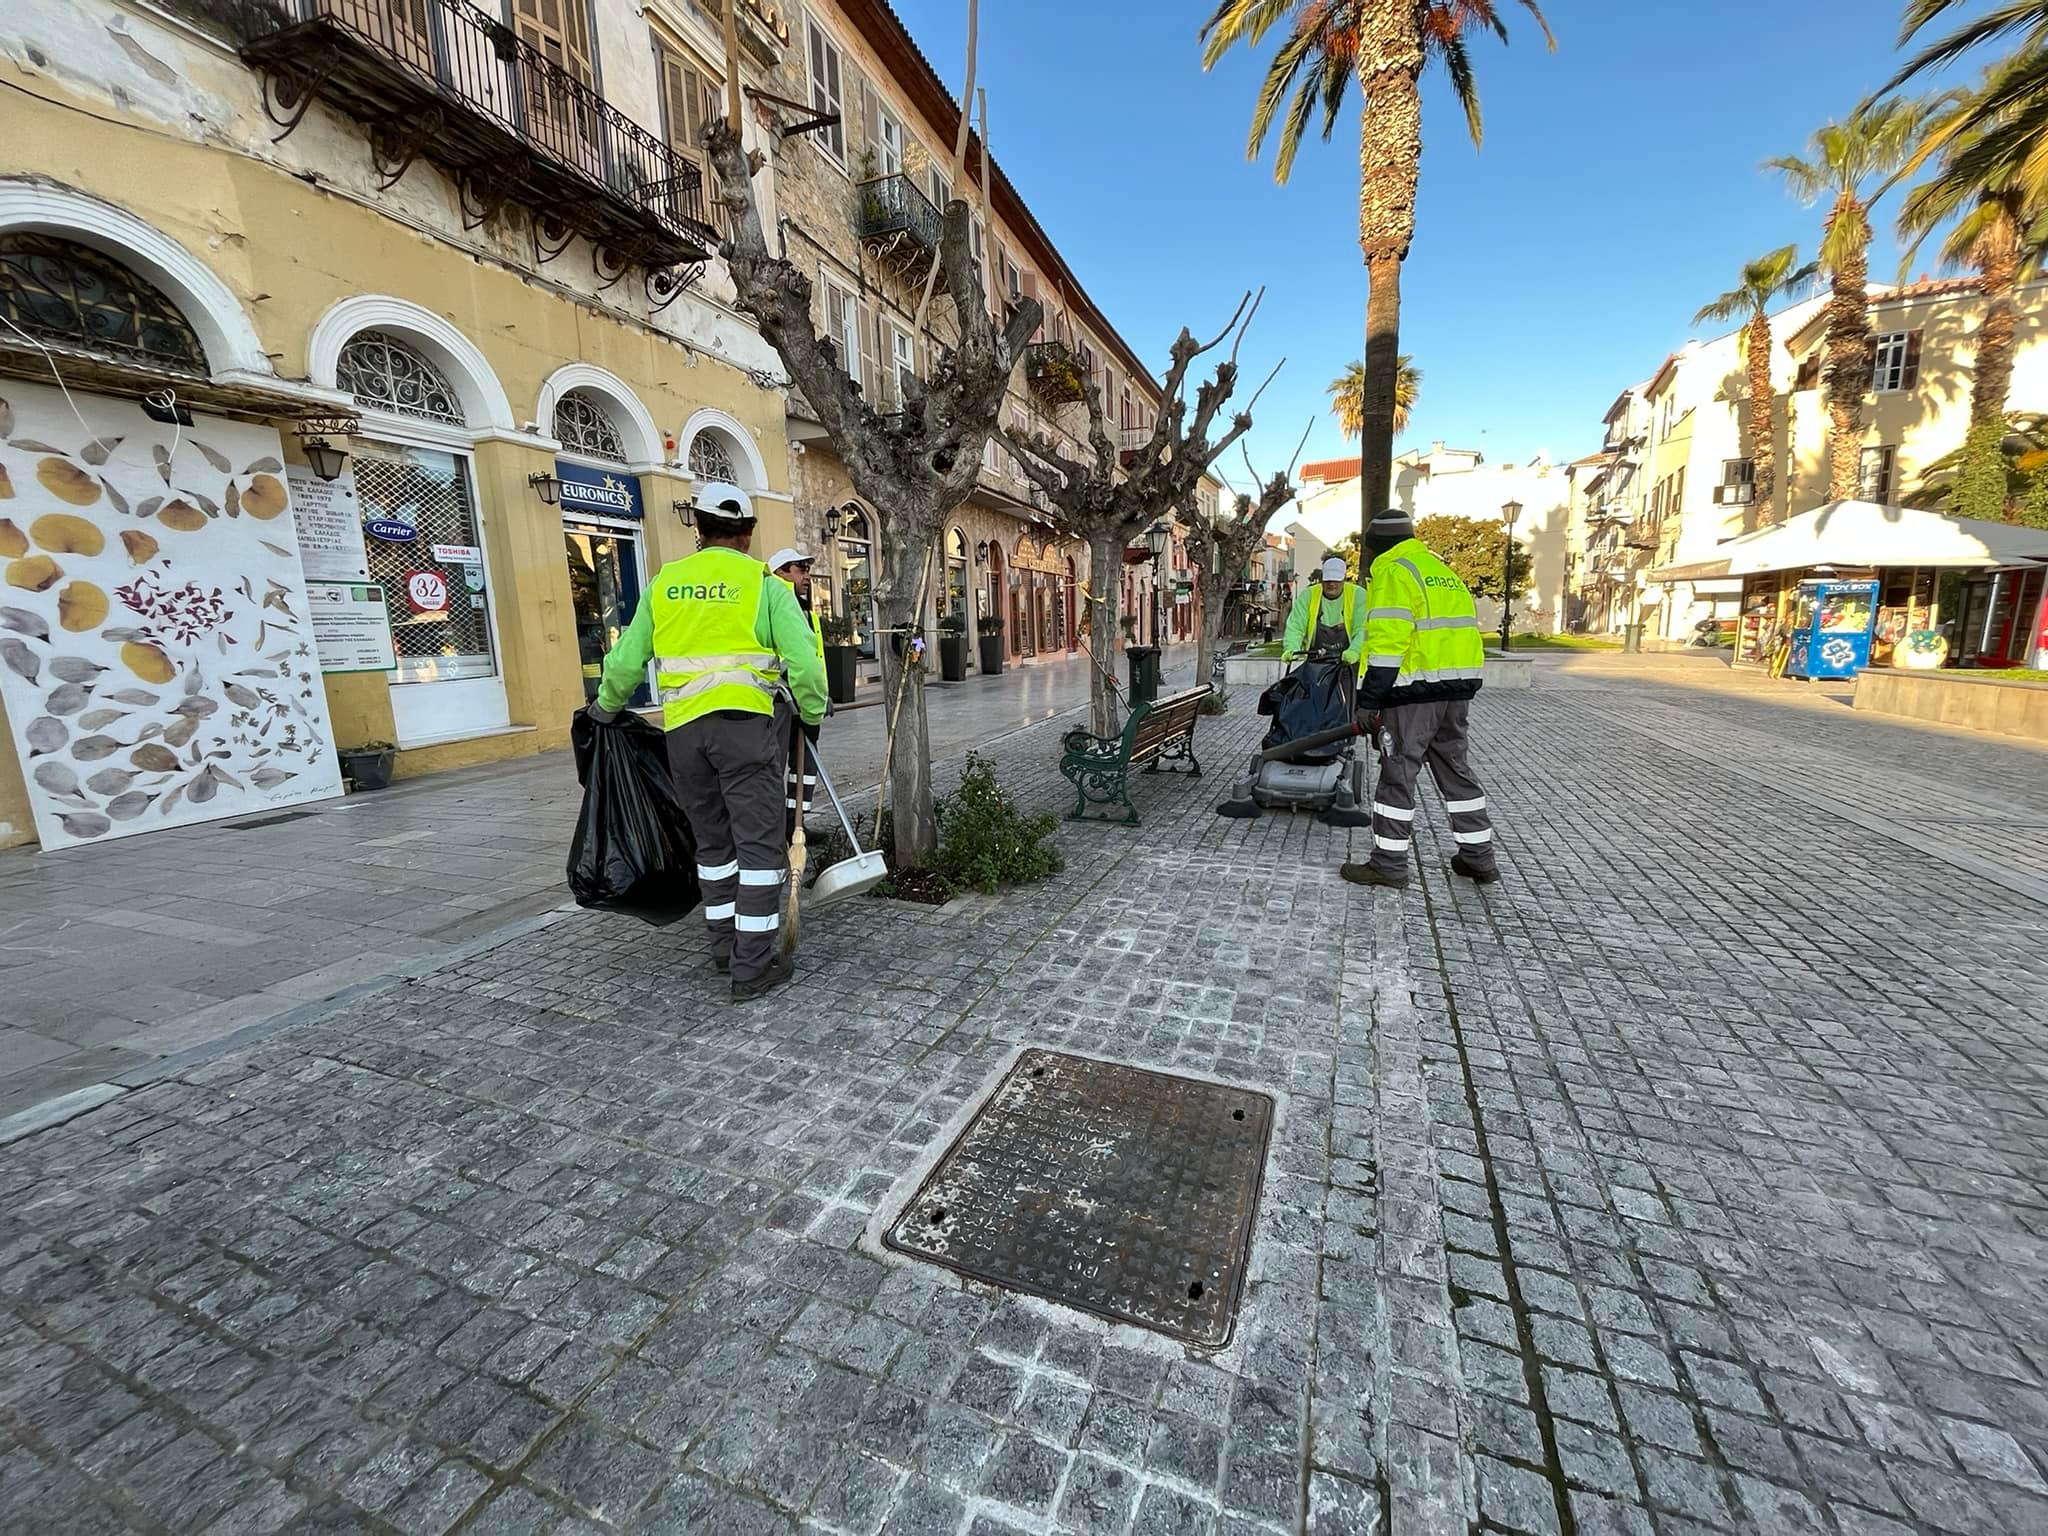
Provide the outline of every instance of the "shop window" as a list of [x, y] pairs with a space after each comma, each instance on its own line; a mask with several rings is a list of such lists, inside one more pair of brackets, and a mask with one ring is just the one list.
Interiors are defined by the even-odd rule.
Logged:
[[580, 391], [570, 391], [561, 397], [555, 408], [554, 433], [565, 450], [621, 463], [627, 458], [621, 436], [609, 414], [588, 395]]
[[739, 483], [736, 464], [730, 445], [716, 429], [707, 427], [698, 431], [691, 443], [688, 462], [692, 478], [701, 482]]
[[1880, 393], [1909, 391], [1917, 385], [1920, 362], [1921, 336], [1920, 331], [1902, 331], [1880, 335], [1873, 341], [1873, 389]]
[[1859, 463], [1858, 496], [1860, 500], [1883, 503], [1889, 502], [1895, 489], [1896, 471], [1896, 448], [1890, 445], [1863, 448]]
[[836, 541], [839, 611], [855, 625], [854, 642], [861, 657], [872, 661], [876, 656], [873, 578], [875, 553], [871, 526], [865, 511], [854, 503], [841, 507]]
[[966, 599], [968, 560], [968, 548], [964, 533], [956, 527], [949, 531], [947, 538], [946, 579], [941, 616], [957, 616], [964, 622], [967, 617]]
[[1811, 391], [1819, 387], [1822, 377], [1823, 359], [1818, 351], [1799, 361], [1794, 385], [1795, 391]]
[[0, 321], [40, 342], [199, 377], [208, 372], [203, 350], [194, 330], [169, 299], [126, 267], [96, 249], [43, 234], [18, 232], [0, 235]]
[[373, 536], [364, 543], [371, 579], [384, 587], [398, 665], [391, 681], [402, 684], [488, 677], [496, 673], [485, 592], [485, 574], [468, 461], [464, 456], [432, 449], [357, 440], [352, 462], [363, 517], [410, 532], [410, 537]]
[[386, 409], [396, 414], [453, 425], [463, 425], [466, 419], [452, 385], [432, 361], [389, 332], [369, 330], [356, 335], [343, 348], [337, 362], [337, 383], [361, 405]]

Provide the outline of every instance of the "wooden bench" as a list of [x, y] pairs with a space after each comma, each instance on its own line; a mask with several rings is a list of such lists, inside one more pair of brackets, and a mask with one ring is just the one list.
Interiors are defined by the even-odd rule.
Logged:
[[1125, 808], [1124, 825], [1138, 825], [1139, 817], [1127, 794], [1127, 775], [1134, 765], [1144, 764], [1146, 772], [1156, 772], [1162, 762], [1186, 762], [1190, 777], [1200, 777], [1201, 768], [1193, 753], [1192, 741], [1200, 706], [1213, 689], [1206, 683], [1133, 709], [1118, 737], [1100, 737], [1076, 728], [1062, 738], [1064, 752], [1059, 771], [1077, 786], [1077, 802], [1069, 820], [1107, 820], [1086, 814], [1091, 803]]

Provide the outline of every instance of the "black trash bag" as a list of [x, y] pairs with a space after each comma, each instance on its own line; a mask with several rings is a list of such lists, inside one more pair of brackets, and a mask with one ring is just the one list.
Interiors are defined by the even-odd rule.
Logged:
[[658, 923], [674, 921], [694, 910], [700, 899], [693, 840], [671, 778], [663, 732], [629, 711], [607, 725], [592, 720], [586, 708], [573, 716], [571, 738], [583, 801], [568, 860], [568, 883], [578, 904], [626, 910]]
[[[1354, 670], [1340, 661], [1305, 661], [1261, 694], [1257, 712], [1275, 719], [1260, 746], [1263, 751], [1350, 723], [1355, 705]], [[1348, 741], [1339, 741], [1295, 756], [1289, 761], [1312, 763], [1332, 761], [1347, 751]]]

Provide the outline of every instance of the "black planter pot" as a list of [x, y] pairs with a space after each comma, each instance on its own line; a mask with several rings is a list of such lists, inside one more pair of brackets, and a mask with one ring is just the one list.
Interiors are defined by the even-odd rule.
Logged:
[[1002, 632], [983, 632], [978, 638], [980, 669], [984, 676], [993, 676], [1002, 674], [1004, 658]]
[[939, 643], [942, 680], [948, 682], [960, 682], [965, 680], [967, 667], [967, 640], [963, 632], [943, 631]]
[[858, 646], [850, 645], [828, 645], [825, 649], [825, 662], [830, 700], [835, 704], [846, 705], [855, 702], [857, 681]]
[[338, 753], [343, 771], [359, 791], [381, 790], [391, 783], [395, 760], [395, 749], [343, 749]]

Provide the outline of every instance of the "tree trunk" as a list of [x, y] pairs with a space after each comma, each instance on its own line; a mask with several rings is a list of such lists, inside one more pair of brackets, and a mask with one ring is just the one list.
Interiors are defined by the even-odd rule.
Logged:
[[895, 539], [883, 549], [883, 579], [877, 583], [875, 595], [883, 634], [878, 649], [883, 668], [882, 705], [891, 740], [888, 791], [894, 860], [898, 868], [915, 868], [929, 864], [937, 846], [937, 828], [931, 789], [929, 740], [923, 667], [903, 668], [909, 657], [909, 642], [922, 628], [921, 580], [929, 564], [934, 538], [909, 536]]
[[1122, 723], [1109, 682], [1115, 665], [1122, 582], [1122, 540], [1113, 533], [1096, 532], [1089, 537], [1091, 595], [1089, 601], [1091, 640], [1090, 732], [1102, 736], [1113, 736], [1122, 729]]
[[1368, 267], [1369, 288], [1365, 358], [1365, 410], [1361, 436], [1361, 478], [1360, 541], [1363, 548], [1372, 517], [1390, 508], [1396, 387], [1398, 376], [1402, 262], [1398, 259], [1384, 257]]
[[1751, 452], [1754, 465], [1754, 497], [1760, 526], [1768, 526], [1778, 520], [1775, 505], [1775, 451], [1774, 404], [1771, 377], [1772, 332], [1768, 317], [1760, 312], [1750, 321], [1747, 352]]
[[1194, 681], [1198, 686], [1212, 680], [1215, 658], [1219, 648], [1228, 593], [1234, 572], [1226, 565], [1214, 572], [1205, 564], [1197, 568], [1196, 583], [1201, 605], [1196, 666]]
[[1364, 106], [1361, 116], [1359, 237], [1369, 283], [1361, 434], [1361, 534], [1373, 515], [1389, 506], [1398, 372], [1401, 266], [1412, 244], [1422, 142], [1419, 79], [1424, 60], [1420, 5], [1375, 4], [1361, 7], [1356, 68]]
[[2006, 410], [2014, 366], [2018, 312], [2013, 292], [2017, 269], [2016, 250], [2000, 250], [1982, 264], [1982, 291], [1988, 307], [1977, 335], [1972, 379], [1971, 420], [1954, 508], [1959, 515], [1994, 520], [2005, 518], [2010, 495], [2002, 446], [2007, 427]]
[[[1864, 398], [1871, 379], [1867, 301], [1867, 247], [1859, 245], [1832, 274], [1832, 295], [1827, 313], [1825, 383], [1830, 420], [1828, 448], [1830, 501], [1854, 499], [1858, 489], [1864, 420]], [[1838, 210], [1835, 218], [1861, 214], [1861, 209]]]

